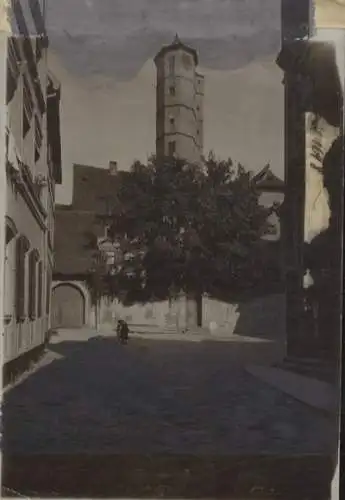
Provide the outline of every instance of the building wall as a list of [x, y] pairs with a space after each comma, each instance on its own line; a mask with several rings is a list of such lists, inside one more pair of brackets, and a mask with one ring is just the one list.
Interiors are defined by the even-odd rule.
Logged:
[[282, 203], [284, 199], [284, 194], [280, 192], [270, 191], [264, 191], [260, 194], [259, 199], [259, 204], [265, 207], [271, 207], [275, 202]]
[[[43, 343], [50, 325], [50, 289], [53, 261], [52, 237], [53, 227], [54, 193], [55, 187], [51, 165], [48, 158], [47, 117], [46, 109], [40, 109], [40, 102], [36, 94], [34, 84], [34, 76], [27, 62], [27, 54], [24, 50], [24, 36], [29, 25], [32, 36], [28, 39], [31, 44], [33, 58], [33, 66], [37, 71], [42, 100], [46, 106], [47, 98], [46, 91], [48, 82], [47, 47], [39, 44], [41, 57], [38, 57], [38, 39], [33, 29], [39, 25], [30, 9], [23, 9], [26, 26], [16, 18], [16, 12], [12, 12], [18, 35], [12, 41], [20, 58], [11, 58], [11, 64], [18, 63], [15, 90], [8, 103], [7, 110], [7, 122], [8, 144], [6, 164], [10, 166], [7, 172], [6, 212], [8, 225], [11, 229], [12, 235], [6, 246], [4, 288], [5, 292], [4, 303], [5, 330], [4, 335], [4, 362], [13, 360]], [[23, 313], [19, 318], [17, 308], [18, 280], [18, 249], [17, 242], [22, 236], [26, 239], [28, 246], [24, 261]], [[23, 107], [31, 101], [33, 113], [29, 113], [29, 129], [24, 136]], [[30, 277], [29, 268], [32, 251], [38, 254]], [[24, 93], [24, 80], [28, 83], [29, 100]], [[38, 189], [38, 175], [43, 176], [44, 183]], [[35, 158], [35, 144], [41, 155]], [[29, 310], [34, 295], [34, 311]], [[20, 2], [17, 5], [26, 7], [27, 2]], [[35, 128], [35, 119], [38, 125]]]
[[[183, 49], [173, 49], [156, 60], [157, 70], [157, 123], [156, 128], [157, 156], [169, 156], [169, 142], [176, 141], [176, 156], [192, 162], [200, 162], [203, 149], [203, 107], [204, 77], [196, 72], [195, 62], [191, 54]], [[174, 57], [174, 65], [170, 62]], [[175, 89], [173, 95], [171, 89]], [[170, 122], [173, 118], [174, 123]]]
[[[0, 318], [4, 318], [4, 276], [5, 268], [4, 264], [5, 260], [6, 224], [5, 222], [6, 202], [6, 198], [7, 184], [5, 164], [5, 144], [6, 114], [7, 110], [5, 105], [6, 99], [6, 82], [3, 76], [5, 74], [7, 51], [7, 30], [0, 30], [0, 115], [0, 199]], [[4, 322], [1, 320], [0, 327], [0, 351], [4, 353]], [[0, 5], [0, 28], [7, 28], [3, 25], [4, 16], [4, 7]]]
[[[250, 300], [229, 302], [213, 299], [206, 296], [202, 298], [202, 328], [210, 333], [230, 335], [236, 334], [246, 336], [255, 336], [283, 338], [285, 333], [285, 294], [272, 294]], [[131, 328], [138, 331], [152, 328], [162, 330], [176, 331], [183, 330], [186, 326], [186, 297], [181, 297], [173, 301], [154, 302], [141, 305], [137, 304], [128, 307], [124, 306], [117, 301], [102, 300], [99, 313], [99, 330], [112, 328], [118, 319], [125, 319]]]
[[166, 326], [170, 309], [168, 301], [156, 302], [144, 304], [136, 304], [127, 307], [118, 302], [118, 300], [108, 301], [106, 298], [101, 301], [100, 314], [100, 324], [102, 328], [115, 324], [116, 320], [123, 319], [132, 327], [149, 327], [151, 326], [164, 328]]

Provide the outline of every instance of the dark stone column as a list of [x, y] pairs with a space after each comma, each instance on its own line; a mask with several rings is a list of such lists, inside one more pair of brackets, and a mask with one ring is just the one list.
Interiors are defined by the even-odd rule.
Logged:
[[283, 227], [285, 247], [286, 269], [286, 321], [287, 357], [304, 357], [306, 353], [306, 347], [303, 332], [303, 234], [304, 210], [305, 178], [305, 116], [299, 101], [300, 91], [295, 77], [286, 73], [285, 78], [285, 176], [286, 189], [285, 193]]
[[313, 0], [281, 0], [282, 45], [284, 46], [284, 43], [306, 38], [313, 32], [313, 21], [314, 17], [313, 10]]
[[[285, 93], [285, 150], [284, 154], [285, 172], [285, 188], [284, 209], [282, 219], [282, 237], [284, 244], [286, 296], [286, 320], [287, 356], [293, 358], [306, 357], [308, 349], [303, 330], [304, 305], [303, 300], [303, 232], [305, 184], [305, 113], [303, 109], [302, 95], [298, 79], [294, 72], [294, 68], [285, 69], [284, 83]], [[313, 13], [312, 0], [282, 0], [282, 53], [290, 44], [309, 36], [313, 31]]]
[[[334, 354], [334, 335], [328, 338], [326, 332], [338, 320], [340, 312], [338, 304], [338, 318], [332, 304], [339, 303], [340, 284], [339, 279], [341, 268], [339, 255], [333, 253], [341, 250], [342, 216], [342, 207], [334, 208], [335, 200], [342, 200], [342, 193], [334, 194], [335, 187], [342, 187], [343, 148], [338, 145], [337, 153], [328, 154], [329, 142], [334, 132], [334, 142], [342, 122], [342, 98], [339, 77], [335, 62], [335, 51], [332, 43], [306, 42], [287, 43], [278, 59], [278, 63], [285, 71], [285, 178], [286, 188], [283, 225], [286, 261], [286, 271], [287, 317], [286, 321], [287, 337], [287, 357], [303, 361], [310, 357], [324, 362], [330, 349]], [[312, 243], [306, 244], [314, 230], [318, 234], [318, 221], [312, 228], [304, 227], [305, 215], [310, 213], [314, 204], [313, 200], [306, 200], [306, 175], [307, 161], [308, 168], [327, 176], [328, 170], [328, 180], [324, 178], [324, 186], [331, 198], [331, 214], [330, 227], [326, 230], [326, 225], [320, 222], [320, 234], [313, 237]], [[323, 124], [319, 131], [312, 129], [307, 159], [306, 154], [306, 112], [311, 112], [313, 116], [322, 118]], [[303, 278], [308, 268], [316, 285], [304, 289]], [[320, 148], [313, 149], [319, 139], [315, 136], [321, 138]], [[328, 166], [323, 166], [323, 157]], [[314, 127], [318, 127], [317, 119]], [[319, 198], [315, 194], [315, 201]]]

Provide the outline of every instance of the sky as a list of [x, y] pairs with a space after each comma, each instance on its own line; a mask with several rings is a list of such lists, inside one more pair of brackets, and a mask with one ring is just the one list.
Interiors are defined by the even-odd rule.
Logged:
[[257, 171], [269, 162], [274, 172], [283, 177], [283, 95], [282, 74], [275, 62], [280, 46], [280, 2], [275, 0], [47, 0], [47, 23], [50, 40], [49, 65], [62, 85], [61, 119], [63, 174], [63, 185], [57, 189], [57, 202], [70, 204], [72, 192], [72, 167], [75, 162], [107, 168], [109, 160], [117, 160], [120, 169], [128, 169], [135, 158], [145, 161], [155, 147], [155, 69], [152, 59], [163, 44], [171, 43], [176, 31], [182, 40], [199, 51], [199, 69], [205, 76], [204, 121], [204, 154], [213, 149], [220, 158], [229, 157], [244, 164], [250, 170]]

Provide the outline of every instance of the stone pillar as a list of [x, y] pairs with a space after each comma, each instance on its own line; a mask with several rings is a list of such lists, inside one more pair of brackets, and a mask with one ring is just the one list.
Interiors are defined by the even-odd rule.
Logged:
[[[285, 186], [284, 207], [281, 224], [282, 237], [285, 247], [284, 251], [285, 267], [286, 299], [286, 353], [288, 357], [297, 358], [306, 356], [307, 346], [304, 341], [303, 320], [304, 301], [303, 296], [303, 233], [304, 211], [305, 181], [305, 120], [300, 83], [292, 68], [281, 67], [285, 72], [284, 78], [285, 100], [284, 104], [285, 114], [285, 149], [284, 153], [285, 175]], [[313, 31], [313, 0], [282, 0], [282, 52], [297, 40], [306, 39]]]
[[313, 7], [314, 0], [281, 0], [281, 13], [282, 17], [281, 21], [282, 31], [281, 29], [282, 37], [282, 46], [286, 43], [296, 40], [300, 40], [309, 36], [313, 31], [314, 18]]

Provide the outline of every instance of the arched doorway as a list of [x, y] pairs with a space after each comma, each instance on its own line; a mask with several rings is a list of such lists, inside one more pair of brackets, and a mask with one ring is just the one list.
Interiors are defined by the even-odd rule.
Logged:
[[81, 328], [85, 323], [85, 299], [83, 294], [80, 289], [72, 284], [68, 283], [58, 285], [53, 289], [52, 296], [52, 328]]

